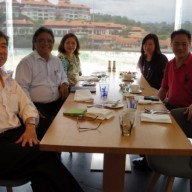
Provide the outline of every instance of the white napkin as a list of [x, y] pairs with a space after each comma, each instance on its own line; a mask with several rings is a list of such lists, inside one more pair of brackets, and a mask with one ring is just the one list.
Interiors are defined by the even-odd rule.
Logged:
[[170, 123], [172, 122], [170, 116], [167, 114], [153, 114], [141, 113], [141, 121], [150, 122], [165, 123]]
[[103, 108], [99, 108], [93, 107], [92, 108], [88, 108], [86, 114], [86, 116], [94, 118], [97, 116], [98, 116], [97, 119], [102, 119], [100, 120], [108, 119], [112, 118], [114, 116], [114, 112], [111, 110]]
[[134, 99], [138, 101], [138, 104], [154, 104], [163, 103], [159, 100], [160, 101], [145, 100], [144, 101], [144, 96], [134, 96]]
[[140, 99], [138, 100], [138, 104], [158, 104], [162, 102], [160, 101], [156, 101], [146, 100], [142, 99], [144, 100]]
[[81, 90], [76, 90], [75, 93], [74, 100], [80, 102], [93, 102], [93, 97], [90, 91], [91, 90], [85, 89]]
[[77, 81], [99, 81], [98, 77], [94, 76], [78, 76], [77, 79]]
[[192, 138], [188, 138], [188, 139], [192, 145]]

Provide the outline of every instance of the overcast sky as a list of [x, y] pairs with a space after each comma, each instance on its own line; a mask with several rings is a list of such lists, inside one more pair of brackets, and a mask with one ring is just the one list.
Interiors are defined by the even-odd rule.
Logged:
[[[78, 3], [88, 5], [91, 9], [92, 12], [94, 10], [95, 13], [99, 13], [115, 15], [122, 16], [126, 16], [130, 19], [133, 19], [137, 21], [146, 22], [160, 22], [164, 21], [170, 23], [174, 22], [175, 18], [175, 4], [177, 0], [71, 0], [71, 3]], [[188, 21], [192, 22], [192, 11], [190, 10], [192, 7], [192, 0], [183, 0], [183, 10], [182, 21]], [[53, 2], [53, 1], [57, 2], [59, 0], [48, 0]]]

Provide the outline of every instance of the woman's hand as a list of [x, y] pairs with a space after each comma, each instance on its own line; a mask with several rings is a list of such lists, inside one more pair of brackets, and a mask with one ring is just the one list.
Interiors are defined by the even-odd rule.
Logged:
[[21, 143], [23, 148], [24, 147], [25, 147], [27, 143], [28, 143], [30, 147], [34, 147], [32, 146], [35, 145], [39, 144], [40, 141], [38, 139], [36, 133], [36, 129], [35, 125], [31, 124], [26, 124], [26, 128], [24, 133], [21, 136], [16, 142], [16, 144]]

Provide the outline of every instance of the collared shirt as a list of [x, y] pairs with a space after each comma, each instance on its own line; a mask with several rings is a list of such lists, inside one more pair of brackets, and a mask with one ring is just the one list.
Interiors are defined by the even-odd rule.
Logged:
[[16, 79], [18, 83], [19, 83], [26, 93], [31, 99], [34, 102], [47, 103], [52, 102], [58, 99], [59, 97], [59, 87], [62, 83], [66, 83], [68, 84], [67, 76], [60, 61], [58, 57], [51, 55], [50, 56], [49, 60], [47, 61], [43, 58], [35, 51], [30, 54], [21, 60], [16, 70]]
[[192, 105], [192, 54], [190, 53], [188, 57], [181, 67], [177, 68], [176, 69], [175, 63], [175, 59], [171, 60], [167, 65], [165, 69], [165, 72], [164, 77], [162, 83], [162, 87], [168, 90], [168, 102], [171, 106], [178, 107], [188, 107], [191, 103]]
[[19, 119], [17, 115], [19, 115], [21, 119], [22, 117], [24, 124], [26, 120], [26, 119], [30, 117], [36, 118], [38, 122], [39, 115], [34, 105], [31, 101], [26, 95], [22, 89], [15, 80], [12, 79], [11, 76], [2, 71], [2, 76], [4, 83], [4, 88], [0, 82], [0, 133], [6, 131], [6, 130], [15, 128], [20, 126], [21, 124]]

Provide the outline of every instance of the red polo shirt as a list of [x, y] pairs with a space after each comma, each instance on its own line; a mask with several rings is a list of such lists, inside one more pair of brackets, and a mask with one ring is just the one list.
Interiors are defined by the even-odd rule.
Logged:
[[181, 67], [180, 67], [176, 69], [175, 64], [175, 59], [169, 61], [165, 68], [164, 77], [162, 81], [162, 87], [168, 90], [168, 103], [173, 106], [176, 107], [188, 107], [191, 103], [192, 105], [192, 54], [190, 53], [188, 57]]

